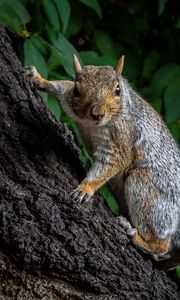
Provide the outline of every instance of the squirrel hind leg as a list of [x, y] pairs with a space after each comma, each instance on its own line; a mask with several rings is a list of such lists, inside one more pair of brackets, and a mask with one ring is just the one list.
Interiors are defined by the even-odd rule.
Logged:
[[[170, 196], [159, 191], [159, 190], [152, 179], [152, 176], [148, 168], [133, 168], [129, 173], [125, 180], [124, 186], [125, 196], [128, 206], [130, 218], [133, 225], [137, 230], [136, 234], [133, 238], [133, 242], [140, 248], [145, 251], [152, 254], [163, 254], [169, 252], [171, 248], [172, 240], [173, 236], [177, 229], [178, 212], [176, 202], [169, 199]], [[171, 203], [175, 202], [174, 205]]]
[[136, 228], [133, 228], [128, 220], [122, 216], [118, 216], [117, 218], [118, 222], [125, 230], [127, 234], [134, 244], [140, 249], [145, 252], [150, 254], [154, 256], [155, 255], [159, 256], [160, 255], [164, 255], [169, 252], [171, 244], [171, 240], [169, 237], [164, 239], [160, 239], [156, 236], [154, 234], [150, 234], [150, 232], [147, 237], [146, 235], [146, 241], [141, 235]]
[[159, 255], [163, 255], [169, 252], [170, 251], [171, 243], [171, 238], [169, 237], [164, 239], [160, 239], [158, 238], [153, 234], [149, 235], [148, 239], [145, 241], [141, 235], [137, 232], [133, 239], [134, 244], [144, 251], [153, 255], [156, 254], [159, 256]]
[[156, 203], [152, 212], [151, 224], [154, 232], [160, 239], [164, 239], [169, 236], [173, 237], [174, 236], [178, 233], [179, 223], [179, 214], [178, 207], [177, 207], [175, 199], [171, 199], [170, 200], [168, 196], [165, 197], [164, 195], [160, 197], [159, 198]]

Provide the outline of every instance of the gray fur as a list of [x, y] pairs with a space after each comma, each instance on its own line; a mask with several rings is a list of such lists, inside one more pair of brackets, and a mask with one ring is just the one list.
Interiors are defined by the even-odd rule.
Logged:
[[[125, 106], [123, 114], [120, 113], [120, 117], [125, 119], [127, 114], [127, 118], [128, 120], [130, 115], [134, 126], [134, 146], [137, 146], [143, 149], [144, 155], [142, 161], [138, 162], [136, 168], [149, 168], [149, 178], [144, 178], [144, 182], [135, 178], [131, 178], [131, 175], [126, 179], [125, 184], [126, 194], [131, 218], [135, 226], [145, 239], [150, 227], [156, 233], [158, 237], [163, 239], [169, 236], [172, 236], [172, 243], [176, 245], [180, 245], [180, 152], [178, 147], [165, 124], [160, 117], [150, 105], [143, 100], [139, 95], [132, 90], [126, 80], [123, 80], [123, 86], [126, 91], [124, 100]], [[143, 213], [146, 205], [146, 200], [153, 189], [153, 194], [157, 194], [156, 199], [152, 200], [152, 210], [151, 217]]]

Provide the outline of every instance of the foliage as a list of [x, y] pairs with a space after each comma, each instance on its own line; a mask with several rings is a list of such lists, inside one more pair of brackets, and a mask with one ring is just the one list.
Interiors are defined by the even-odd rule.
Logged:
[[[128, 1], [86, 0], [0, 0], [0, 22], [9, 29], [16, 51], [24, 65], [35, 65], [38, 71], [43, 77], [51, 79], [72, 79], [74, 75], [72, 60], [73, 52], [77, 55], [82, 64], [109, 65], [115, 65], [120, 55], [125, 54], [126, 60], [124, 74], [132, 84], [151, 104], [164, 118], [168, 126], [176, 139], [180, 141], [180, 55], [180, 40], [178, 36], [180, 29], [180, 17], [178, 1], [163, 0], [153, 1], [142, 0], [138, 1], [130, 0]], [[51, 96], [43, 95], [44, 99], [57, 118], [66, 123], [73, 131], [77, 141], [82, 150], [82, 159], [85, 165], [92, 161], [73, 121], [65, 115], [55, 99]], [[102, 195], [107, 199], [108, 204], [114, 212], [117, 212], [117, 204], [105, 186], [101, 191]]]

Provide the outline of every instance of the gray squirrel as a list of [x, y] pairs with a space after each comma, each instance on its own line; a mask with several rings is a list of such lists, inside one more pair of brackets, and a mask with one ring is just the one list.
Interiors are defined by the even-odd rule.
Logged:
[[87, 203], [96, 190], [112, 178], [117, 194], [123, 194], [128, 208], [130, 223], [123, 217], [119, 217], [119, 221], [125, 228], [135, 244], [143, 250], [153, 255], [160, 255], [168, 253], [173, 249], [180, 249], [180, 150], [162, 119], [155, 110], [134, 91], [122, 76], [124, 61], [124, 55], [120, 59], [115, 68], [108, 66], [86, 66], [82, 68], [76, 56], [74, 54], [75, 81], [66, 80], [50, 81], [42, 78], [37, 72], [35, 67], [30, 67], [28, 73], [37, 89], [51, 94], [59, 99], [65, 112], [74, 119], [94, 159], [93, 163], [86, 177], [72, 193], [72, 198], [77, 200], [81, 203]]

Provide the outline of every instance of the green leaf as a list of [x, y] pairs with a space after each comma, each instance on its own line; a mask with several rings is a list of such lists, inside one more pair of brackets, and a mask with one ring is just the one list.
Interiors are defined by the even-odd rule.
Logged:
[[18, 17], [21, 22], [22, 25], [23, 23], [23, 25], [30, 21], [31, 17], [30, 15], [24, 6], [17, 0], [0, 0], [0, 10], [3, 9], [4, 9], [4, 4], [8, 4]]
[[65, 70], [59, 68], [56, 72], [56, 70], [53, 70], [48, 74], [50, 79], [51, 78], [54, 80], [70, 80], [72, 79], [68, 77], [70, 76], [65, 75], [63, 71]]
[[75, 138], [75, 140], [79, 147], [82, 151], [80, 155], [81, 155], [81, 161], [82, 161], [85, 168], [89, 168], [92, 164], [92, 159], [89, 155], [85, 144], [80, 134], [76, 124], [75, 123], [72, 119], [64, 114], [62, 114], [61, 118], [61, 122], [66, 123], [66, 124], [71, 131], [72, 131]]
[[20, 0], [21, 4], [25, 5], [26, 6], [27, 5], [29, 0]]
[[143, 63], [143, 70], [142, 75], [143, 79], [147, 79], [151, 77], [153, 72], [156, 68], [159, 60], [159, 53], [155, 52], [156, 51], [151, 51], [145, 59]]
[[108, 55], [103, 55], [101, 56], [97, 54], [99, 53], [92, 51], [81, 51], [79, 54], [85, 66], [86, 65], [100, 65], [100, 66], [104, 65], [108, 65], [115, 66], [118, 60]]
[[39, 36], [32, 36], [31, 39], [32, 42], [37, 49], [42, 55], [43, 56], [45, 57], [48, 53], [48, 49], [49, 50], [47, 45], [48, 43]]
[[98, 53], [94, 51], [82, 51], [80, 52], [79, 53], [79, 54], [82, 60], [85, 65], [90, 65], [88, 64], [96, 65], [96, 62], [99, 58], [100, 57]]
[[96, 45], [99, 51], [103, 54], [109, 55], [113, 57], [116, 57], [117, 55], [116, 53], [114, 44], [110, 36], [106, 32], [98, 30], [96, 30], [94, 35], [95, 39]]
[[175, 122], [174, 122], [170, 124], [168, 124], [168, 126], [171, 132], [177, 141], [180, 141], [180, 120]]
[[150, 88], [153, 92], [153, 96], [154, 95], [159, 97], [162, 93], [166, 87], [173, 83], [177, 81], [177, 78], [180, 78], [180, 66], [176, 65], [178, 64], [167, 64], [158, 69], [154, 75], [152, 80]]
[[60, 25], [58, 16], [56, 7], [55, 6], [53, 2], [53, 1], [46, 0], [42, 0], [42, 4], [44, 8], [45, 13], [50, 23], [53, 27], [54, 30], [59, 31]]
[[162, 105], [162, 99], [160, 98], [158, 99], [154, 99], [151, 101], [150, 102], [150, 103], [153, 107], [158, 113], [161, 113]]
[[62, 53], [61, 55], [60, 51], [55, 48], [53, 49], [52, 50], [47, 63], [48, 67], [48, 71], [51, 72], [55, 69], [57, 69], [62, 63]]
[[140, 72], [141, 62], [141, 61], [138, 56], [137, 53], [131, 52], [126, 51], [125, 54], [125, 62], [124, 66], [123, 75], [129, 79], [127, 80], [134, 81], [135, 81], [136, 78], [138, 78]]
[[102, 186], [104, 187], [101, 187], [99, 191], [100, 193], [106, 201], [112, 212], [117, 215], [119, 214], [119, 207], [117, 202], [114, 197], [109, 190], [107, 186]]
[[22, 23], [23, 24], [25, 24], [29, 22], [31, 18], [30, 14], [29, 13], [26, 9], [19, 1], [15, 0], [11, 1], [13, 0], [9, 0], [8, 2], [12, 7], [15, 11]]
[[41, 96], [46, 104], [47, 104], [48, 100], [48, 94], [44, 92], [39, 91], [40, 96]]
[[78, 0], [95, 11], [97, 15], [101, 18], [102, 16], [102, 11], [100, 6], [97, 0]]
[[71, 7], [70, 6], [68, 0], [55, 0], [55, 3], [58, 10], [58, 13], [62, 22], [63, 27], [62, 28], [62, 32], [63, 34], [66, 30], [69, 22], [70, 16]]
[[47, 62], [48, 67], [48, 71], [50, 78], [52, 78], [56, 80], [68, 80], [71, 78], [63, 71], [64, 66], [66, 66], [67, 62], [67, 60], [65, 56], [63, 55], [61, 51], [56, 48], [52, 46], [51, 47], [51, 53]]
[[7, 26], [10, 30], [14, 32], [19, 33], [22, 31], [22, 25], [14, 10], [12, 8], [8, 3], [3, 3], [5, 4], [0, 5], [0, 24]]
[[47, 22], [45, 22], [45, 26], [44, 28], [48, 42], [49, 40], [51, 45], [53, 42], [54, 40], [55, 42], [57, 38], [58, 40], [58, 32], [54, 30], [54, 28]]
[[61, 61], [64, 68], [69, 75], [74, 76], [73, 58], [73, 54], [76, 54], [80, 61], [81, 63], [81, 60], [77, 51], [71, 43], [61, 34], [60, 33], [56, 39], [52, 39], [53, 46], [57, 48], [57, 49], [61, 51], [62, 55], [62, 61]]
[[24, 45], [24, 64], [25, 66], [34, 65], [39, 73], [43, 76], [41, 77], [47, 78], [48, 70], [47, 71], [47, 66], [46, 62], [44, 58], [41, 54], [40, 52], [35, 46], [32, 38], [29, 38], [25, 40]]
[[87, 149], [85, 148], [87, 147], [82, 147], [82, 152], [81, 159], [83, 163], [83, 166], [88, 169], [89, 169], [92, 164], [92, 159], [88, 153]]
[[176, 268], [177, 275], [180, 279], [180, 266], [179, 266], [177, 267]]
[[[48, 22], [44, 20], [46, 17], [42, 8], [41, 1], [35, 1], [31, 4], [30, 8], [33, 13], [31, 15], [32, 19], [31, 20], [30, 26], [31, 32], [40, 33], [45, 25], [43, 24]], [[29, 0], [28, 1], [29, 3]]]
[[175, 82], [170, 84], [165, 91], [164, 97], [165, 109], [165, 114], [166, 122], [169, 123], [170, 123], [174, 121], [179, 118], [180, 118], [180, 80], [176, 80]]
[[67, 38], [72, 36], [73, 35], [77, 34], [81, 29], [84, 23], [84, 19], [85, 17], [84, 12], [80, 3], [76, 1], [77, 2], [71, 2], [71, 15], [68, 26], [66, 32], [66, 36]]
[[158, 3], [158, 14], [159, 16], [163, 13], [165, 6], [165, 5], [167, 1], [168, 0], [159, 0]]
[[58, 119], [60, 119], [61, 114], [60, 105], [58, 101], [53, 97], [48, 95], [48, 106], [53, 113], [57, 118]]

